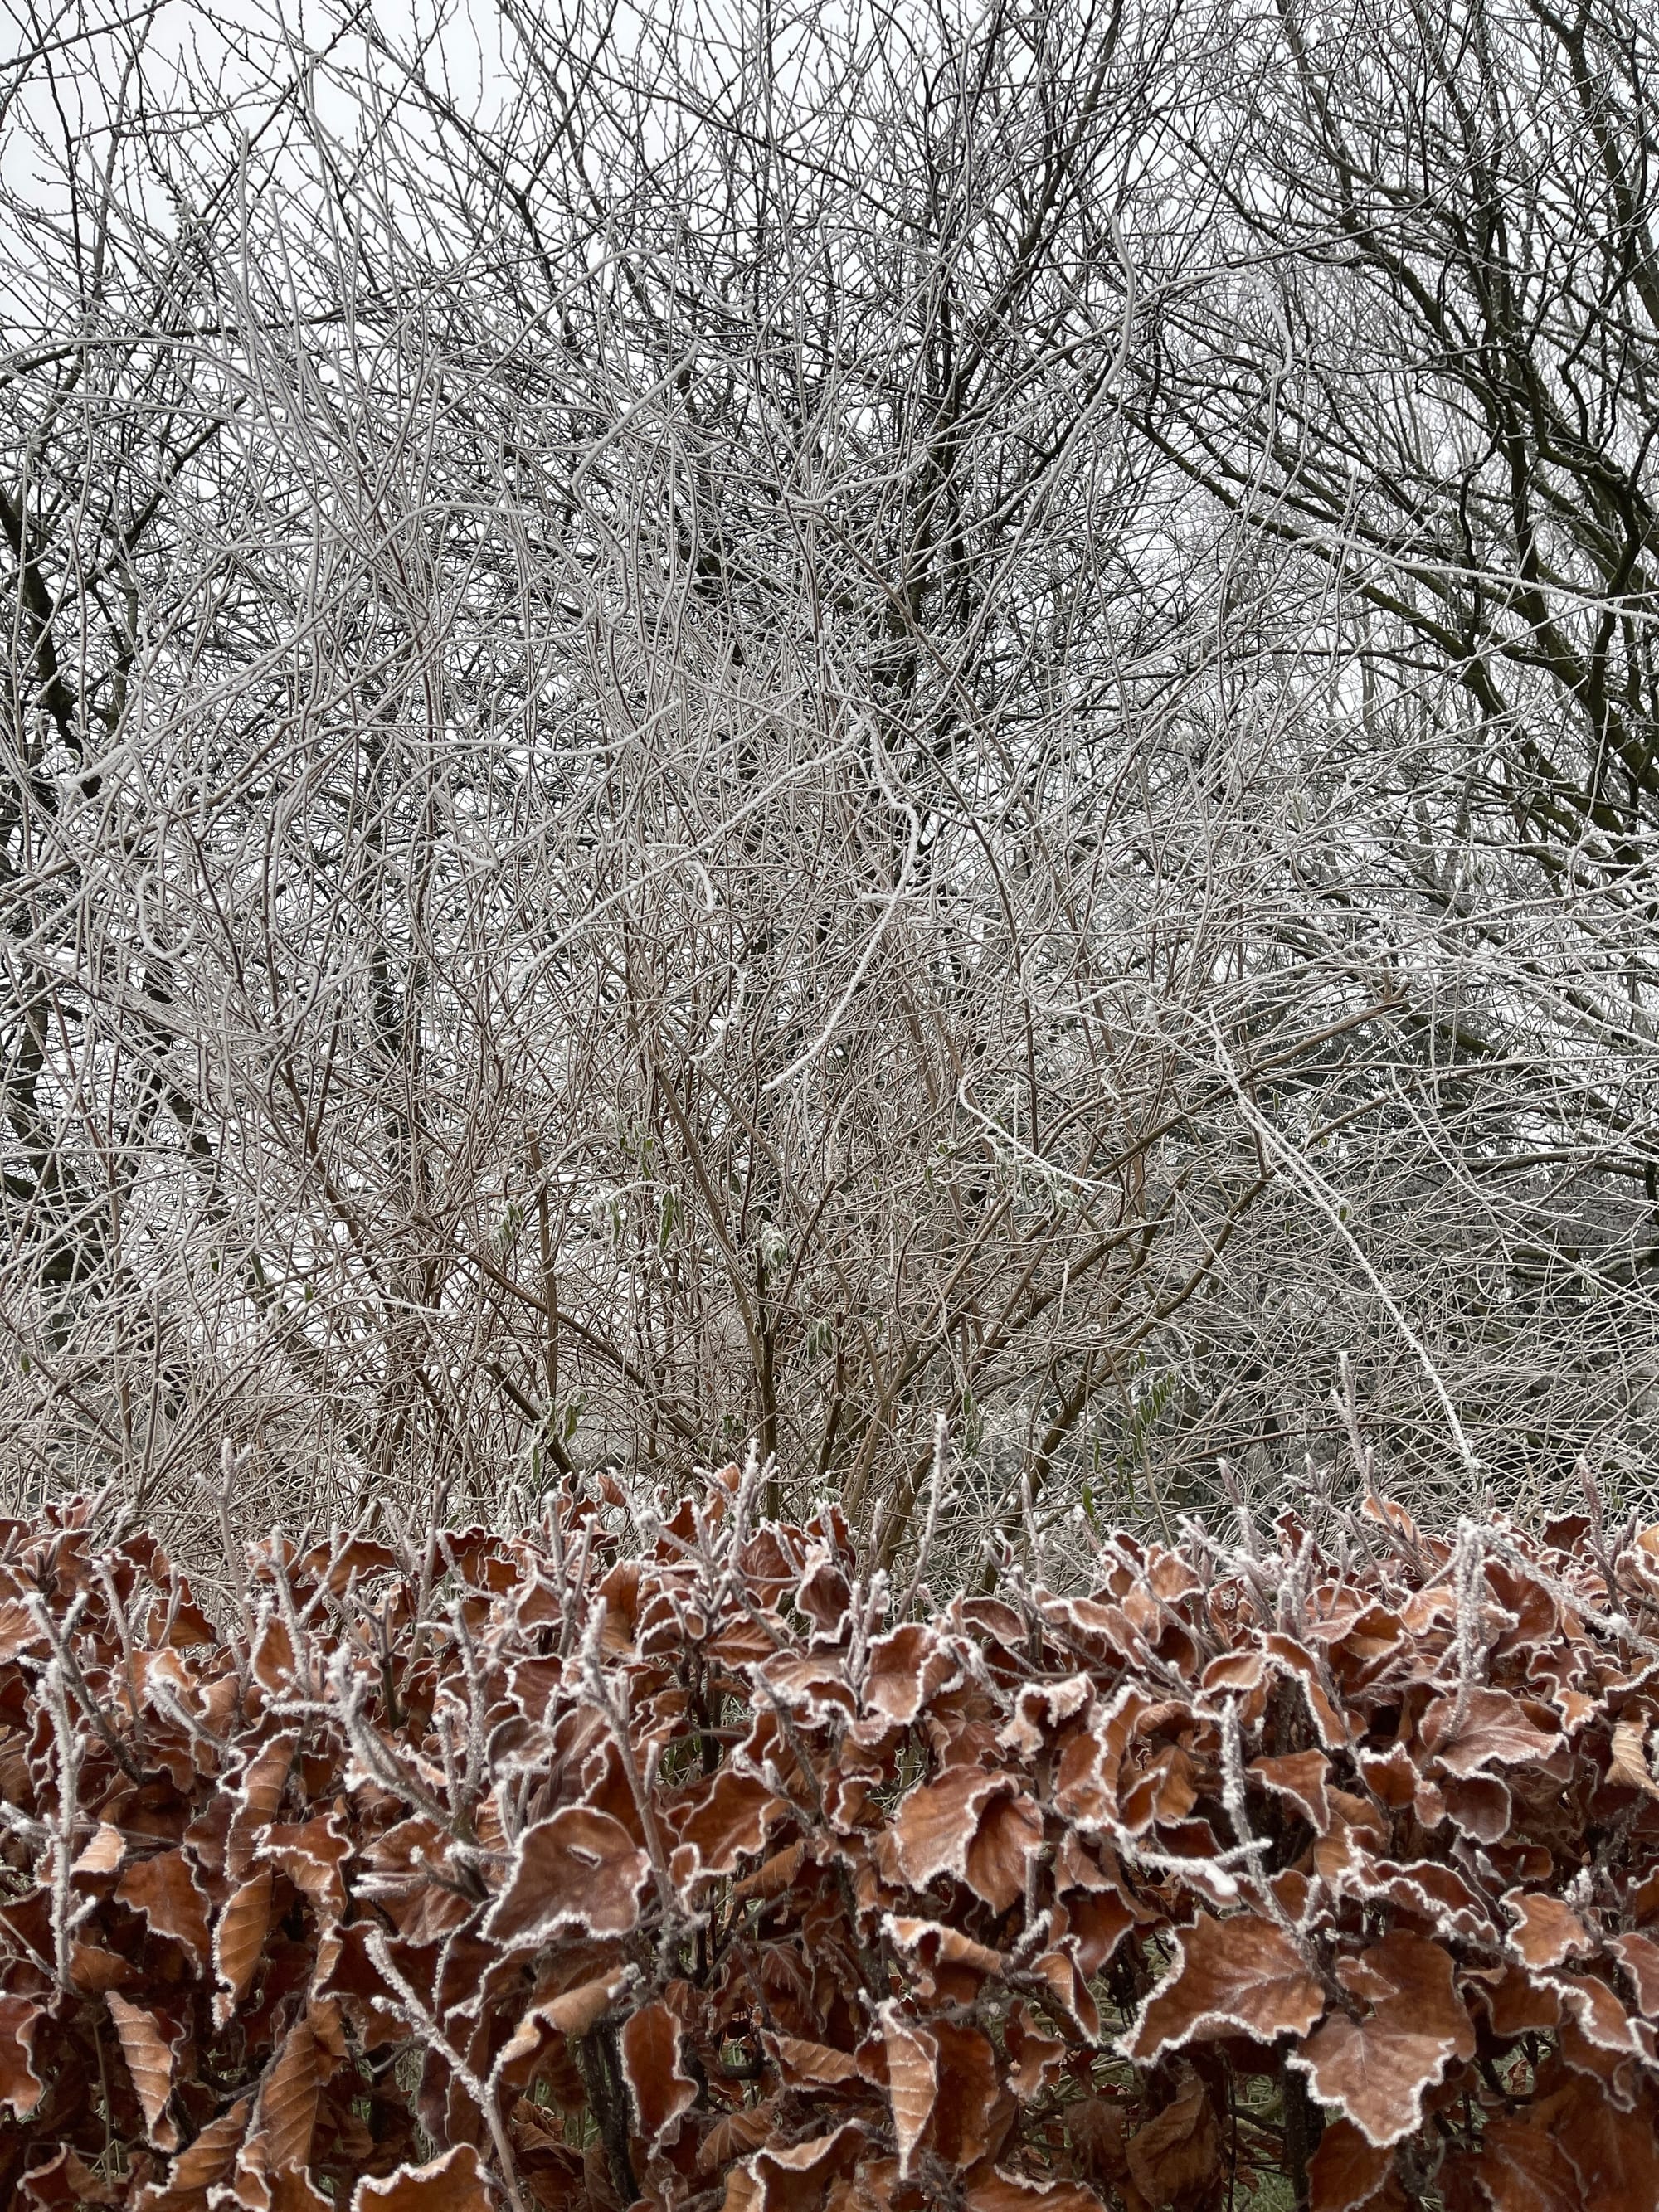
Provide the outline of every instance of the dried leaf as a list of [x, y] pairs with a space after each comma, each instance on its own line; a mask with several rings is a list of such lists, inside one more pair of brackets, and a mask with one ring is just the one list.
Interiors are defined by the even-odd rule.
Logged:
[[639, 1894], [649, 1873], [649, 1860], [618, 1820], [606, 1814], [582, 1806], [566, 1808], [527, 1829], [519, 1841], [507, 1883], [484, 1923], [484, 1933], [495, 1942], [525, 1946], [544, 1943], [562, 1930], [571, 1929], [590, 1936], [620, 1936], [632, 1930], [639, 1917]]
[[1257, 1915], [1240, 1914], [1224, 1920], [1205, 1914], [1179, 1936], [1180, 1958], [1176, 1968], [1147, 2000], [1133, 2028], [1121, 2045], [1126, 2054], [1141, 2065], [1188, 2044], [1237, 2032], [1269, 2044], [1284, 2035], [1304, 2036], [1324, 2010], [1324, 1991], [1285, 1929]]
[[221, 1987], [214, 1998], [215, 2025], [224, 2027], [247, 1991], [263, 1954], [270, 1924], [273, 1879], [270, 1867], [264, 1867], [234, 1891], [223, 1907], [212, 1937], [212, 1963]]
[[1443, 1696], [1426, 1710], [1420, 1726], [1422, 1742], [1454, 1777], [1470, 1777], [1492, 1765], [1534, 1765], [1550, 1758], [1563, 1742], [1559, 1733], [1547, 1732], [1529, 1718], [1513, 1693], [1486, 1686], [1470, 1691], [1460, 1711], [1456, 1697]]
[[71, 1865], [70, 1871], [74, 1875], [100, 1875], [115, 1872], [120, 1865], [125, 1849], [125, 1843], [119, 1829], [106, 1820], [100, 1823], [94, 1833]]
[[319, 1816], [301, 1823], [270, 1824], [257, 1845], [258, 1856], [280, 1869], [325, 1918], [337, 1919], [343, 1914], [346, 1900], [341, 1869], [350, 1853], [350, 1838], [338, 1830], [332, 1816]]
[[862, 1701], [866, 1708], [896, 1726], [908, 1726], [933, 1696], [961, 1680], [961, 1663], [947, 1641], [934, 1630], [921, 1623], [908, 1623], [871, 1643]]
[[198, 1883], [192, 1863], [185, 1850], [173, 1848], [131, 1865], [115, 1888], [116, 1899], [143, 1915], [154, 1933], [180, 1943], [199, 1971], [208, 1965], [210, 1954], [207, 1898]]
[[738, 2109], [714, 2122], [697, 2150], [696, 2170], [702, 2175], [715, 2174], [765, 2142], [777, 2122], [774, 2103], [769, 2100], [760, 2105]]
[[1077, 2182], [1065, 2179], [1043, 2181], [994, 2171], [975, 2180], [965, 2190], [963, 2201], [970, 2212], [1105, 2212], [1102, 2200], [1093, 2191]]
[[384, 2179], [360, 2179], [351, 2198], [351, 2212], [494, 2212], [476, 2149], [463, 2143], [423, 2166], [402, 2166]]
[[1648, 1936], [1632, 1932], [1612, 1938], [1608, 1947], [1629, 1976], [1635, 1992], [1637, 2009], [1650, 2019], [1659, 2018], [1659, 1942]]
[[156, 2015], [123, 1999], [118, 1992], [110, 1991], [105, 2000], [118, 2034], [121, 2050], [143, 2110], [149, 2139], [162, 2150], [172, 2151], [178, 2144], [177, 2129], [167, 2112], [173, 2087], [173, 2036], [166, 2032]]
[[847, 2119], [830, 2133], [786, 2148], [769, 2146], [756, 2152], [742, 2168], [735, 2169], [728, 2182], [726, 2205], [748, 2203], [757, 2212], [798, 2212], [823, 2202], [826, 2190], [837, 2176], [849, 2172], [868, 2138], [863, 2122]]
[[1044, 1833], [1042, 1811], [1030, 1796], [1022, 1792], [1014, 1796], [998, 1798], [987, 1806], [966, 1850], [964, 1871], [968, 1886], [998, 1913], [1007, 1911], [1024, 1894], [1029, 1869], [1043, 1846]]
[[263, 2160], [273, 2173], [303, 2172], [308, 2165], [320, 2087], [325, 2070], [325, 2057], [309, 2015], [302, 2015], [289, 2028], [276, 2060], [260, 2087], [254, 2130]]
[[931, 2033], [915, 2025], [890, 2002], [883, 2008], [883, 2027], [888, 2077], [888, 2088], [901, 2176], [908, 2179], [916, 2150], [932, 2115], [937, 2086], [935, 2069], [937, 2046]]
[[283, 1802], [298, 1743], [298, 1735], [286, 1732], [258, 1748], [249, 1759], [234, 1796], [226, 1848], [226, 1871], [231, 1881], [241, 1881], [252, 1869], [255, 1844]]
[[23, 1652], [46, 1652], [49, 1648], [47, 1639], [30, 1607], [20, 1600], [9, 1598], [0, 1602], [0, 1664], [10, 1664]]
[[206, 2191], [231, 2169], [245, 2135], [252, 2100], [244, 2097], [203, 2129], [173, 2160], [165, 2183], [151, 2184], [137, 2198], [134, 2212], [205, 2212]]
[[1570, 1957], [1594, 1948], [1591, 1938], [1577, 1914], [1561, 1899], [1541, 1894], [1510, 1891], [1502, 1900], [1516, 1924], [1510, 1936], [1511, 1945], [1530, 1967], [1545, 1968], [1559, 1966]]
[[899, 1864], [906, 1881], [923, 1887], [943, 1874], [966, 1879], [968, 1851], [988, 1807], [999, 1796], [1012, 1796], [1018, 1789], [1018, 1778], [1004, 1773], [990, 1773], [975, 1766], [955, 1766], [933, 1782], [910, 1790], [900, 1806], [892, 1832]]
[[678, 2119], [694, 2103], [697, 2092], [696, 2080], [681, 2067], [682, 2039], [680, 2024], [659, 1999], [640, 2008], [624, 2024], [619, 2040], [624, 2080], [641, 2136], [649, 2151], [677, 2135]]
[[1215, 2171], [1221, 2159], [1221, 2136], [1211, 2104], [1201, 2081], [1189, 2070], [1177, 2097], [1127, 2141], [1126, 2150], [1131, 2176], [1145, 2198], [1152, 2205], [1163, 2205], [1186, 2191], [1201, 2187]]
[[1394, 2170], [1393, 2150], [1373, 2145], [1351, 2121], [1339, 2117], [1327, 2123], [1308, 2172], [1310, 2212], [1360, 2212], [1374, 2201]]
[[963, 2170], [975, 2165], [993, 2148], [992, 2130], [996, 2122], [999, 2074], [996, 2055], [987, 2037], [975, 2028], [940, 2019], [933, 2023], [935, 2087], [931, 2118], [932, 2142], [939, 2156], [952, 2167]]
[[1370, 2001], [1370, 2010], [1359, 2021], [1332, 2013], [1288, 2063], [1308, 2075], [1320, 2102], [1340, 2107], [1372, 2145], [1385, 2148], [1411, 2133], [1420, 2122], [1424, 2093], [1440, 2080], [1450, 2058], [1472, 2056], [1475, 2042], [1467, 2012], [1453, 1985], [1451, 1957], [1439, 1944], [1397, 1930], [1339, 1967], [1340, 1978], [1356, 1996]]
[[675, 1868], [677, 1878], [684, 1881], [698, 1874], [713, 1876], [732, 1874], [740, 1858], [763, 1850], [769, 1827], [790, 1811], [787, 1802], [757, 1778], [727, 1770], [715, 1776], [678, 1825]]
[[64, 2146], [48, 2162], [33, 2167], [21, 2177], [19, 2204], [32, 2212], [80, 2212], [81, 2207], [102, 2207], [120, 2203], [120, 2189], [99, 2178], [70, 2147]]
[[832, 2087], [860, 2079], [860, 2066], [854, 2054], [816, 2042], [767, 2031], [764, 2038], [765, 2046], [778, 2065], [781, 2080], [785, 2087]]
[[799, 1875], [805, 1856], [805, 1841], [798, 1840], [764, 1859], [755, 1871], [732, 1885], [732, 1898], [740, 1901], [752, 1897], [769, 1901], [787, 1893]]
[[1581, 2191], [1580, 2207], [1615, 2208], [1659, 2205], [1659, 2145], [1651, 2110], [1646, 2105], [1627, 2112], [1619, 2110], [1589, 2076], [1571, 2075], [1551, 2102], [1550, 2133], [1576, 2173]]
[[1288, 1799], [1319, 1835], [1329, 1832], [1330, 1808], [1326, 1785], [1330, 1761], [1322, 1751], [1311, 1750], [1274, 1757], [1259, 1757], [1250, 1762], [1248, 1771], [1270, 1790]]
[[38, 2026], [44, 2015], [43, 2006], [31, 1999], [10, 1994], [0, 1994], [0, 2106], [9, 2109], [15, 2121], [26, 2122], [40, 2101], [46, 2086], [33, 2067], [33, 2049]]
[[[529, 2009], [495, 2058], [495, 2070], [504, 2077], [515, 2073], [526, 2061], [539, 2055], [554, 2038], [580, 2039], [588, 2033], [607, 2010], [627, 1977], [622, 1969], [598, 1977]], [[528, 2078], [525, 2073], [517, 2072], [514, 2078]]]
[[1635, 1789], [1650, 1796], [1659, 1798], [1659, 1784], [1654, 1778], [1647, 1754], [1644, 1728], [1639, 1721], [1621, 1720], [1612, 1729], [1611, 1756], [1607, 1778], [1610, 1783]]
[[132, 1984], [140, 1978], [131, 1960], [99, 1945], [74, 1941], [70, 1945], [70, 1981], [77, 1992], [86, 1996], [97, 1996]]
[[1479, 2154], [1453, 2164], [1450, 2176], [1464, 2183], [1468, 2203], [1489, 2204], [1492, 2212], [1585, 2212], [1577, 2175], [1562, 2151], [1543, 2129], [1521, 2118], [1499, 2112], [1487, 2118]]

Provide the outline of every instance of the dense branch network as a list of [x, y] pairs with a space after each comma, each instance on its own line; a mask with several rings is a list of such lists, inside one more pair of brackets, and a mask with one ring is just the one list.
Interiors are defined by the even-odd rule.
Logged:
[[1403, 42], [1351, 20], [1114, 8], [650, 21], [504, 5], [483, 98], [459, 88], [443, 38], [400, 47], [360, 13], [313, 41], [209, 26], [180, 5], [29, 21], [8, 78], [0, 537], [8, 638], [0, 822], [0, 1103], [4, 1109], [0, 1461], [19, 1496], [110, 1480], [149, 1512], [182, 1515], [228, 1438], [249, 1504], [471, 1493], [614, 1459], [672, 1469], [751, 1434], [810, 1492], [832, 1490], [884, 1560], [914, 1542], [946, 1416], [956, 1474], [934, 1516], [965, 1580], [998, 1530], [1064, 1550], [1073, 1512], [1170, 1516], [1232, 1458], [1257, 1483], [1341, 1443], [1328, 1392], [1344, 1352], [1395, 1486], [1427, 1504], [1474, 1480], [1536, 1500], [1588, 1451], [1616, 1491], [1651, 1462], [1654, 1380], [1652, 434], [1655, 348], [1648, 33], [1607, 3], [1570, 17], [1481, 0], [1415, 11]]

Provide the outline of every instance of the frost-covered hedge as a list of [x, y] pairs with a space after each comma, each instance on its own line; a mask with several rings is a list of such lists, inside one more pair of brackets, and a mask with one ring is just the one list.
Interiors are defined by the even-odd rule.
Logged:
[[214, 1622], [149, 1538], [99, 1549], [83, 1505], [0, 1529], [0, 2199], [25, 2207], [566, 2212], [861, 2212], [945, 2203], [971, 2212], [1234, 2206], [1269, 2174], [1322, 2212], [1435, 2203], [1455, 2212], [1551, 2212], [1659, 2203], [1659, 1797], [1646, 1747], [1659, 1699], [1659, 1531], [1608, 1540], [1583, 1521], [1531, 1538], [1501, 1522], [1434, 1538], [1381, 1505], [1319, 1547], [1287, 1516], [1270, 1538], [1106, 1547], [1088, 1597], [1009, 1586], [919, 1618], [858, 1568], [840, 1521], [756, 1525], [750, 1484], [728, 1469], [632, 1555], [600, 1503], [566, 1494], [525, 1534], [433, 1529], [422, 1542], [269, 1540], [248, 1555], [241, 1617]]

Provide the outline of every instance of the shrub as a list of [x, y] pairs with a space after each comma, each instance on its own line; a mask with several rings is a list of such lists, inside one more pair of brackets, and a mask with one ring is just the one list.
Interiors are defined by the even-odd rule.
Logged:
[[603, 1503], [566, 1492], [528, 1534], [433, 1528], [419, 1541], [270, 1540], [248, 1555], [238, 1615], [216, 1628], [152, 1539], [99, 1545], [84, 1502], [4, 1528], [0, 1560], [0, 1766], [5, 1865], [0, 1913], [0, 2195], [24, 2208], [119, 2204], [148, 2211], [611, 2211], [844, 2212], [947, 2203], [967, 2212], [1065, 2212], [1305, 2201], [1319, 2211], [1538, 2212], [1659, 2203], [1659, 1857], [1646, 1735], [1659, 1694], [1659, 1531], [1608, 1541], [1584, 1519], [1529, 1537], [1500, 1521], [1433, 1537], [1378, 1504], [1316, 1540], [1291, 1516], [1227, 1549], [1194, 1528], [1177, 1549], [1111, 1541], [1087, 1597], [1007, 1586], [936, 1610], [865, 1577], [832, 1509], [804, 1527], [752, 1522], [753, 1484], [729, 1469], [632, 1547]]

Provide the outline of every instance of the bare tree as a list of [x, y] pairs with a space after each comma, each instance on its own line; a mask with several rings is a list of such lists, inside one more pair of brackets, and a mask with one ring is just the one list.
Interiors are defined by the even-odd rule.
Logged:
[[1150, 315], [1134, 416], [1156, 447], [1256, 543], [1276, 542], [1300, 565], [1310, 675], [1326, 690], [1309, 766], [1345, 808], [1344, 838], [1299, 875], [1309, 927], [1337, 931], [1406, 985], [1389, 1085], [1350, 1128], [1367, 1181], [1418, 1194], [1393, 1222], [1373, 1216], [1362, 1238], [1384, 1276], [1402, 1287], [1449, 1270], [1431, 1304], [1458, 1395], [1490, 1437], [1484, 1455], [1514, 1480], [1580, 1431], [1639, 1476], [1648, 1460], [1656, 1233], [1652, 926], [1655, 861], [1653, 391], [1656, 350], [1651, 25], [1615, 4], [1453, 3], [1314, 18], [1292, 4], [1230, 34], [1221, 97], [1183, 145], [1217, 198], [1206, 266], [1164, 291]]

